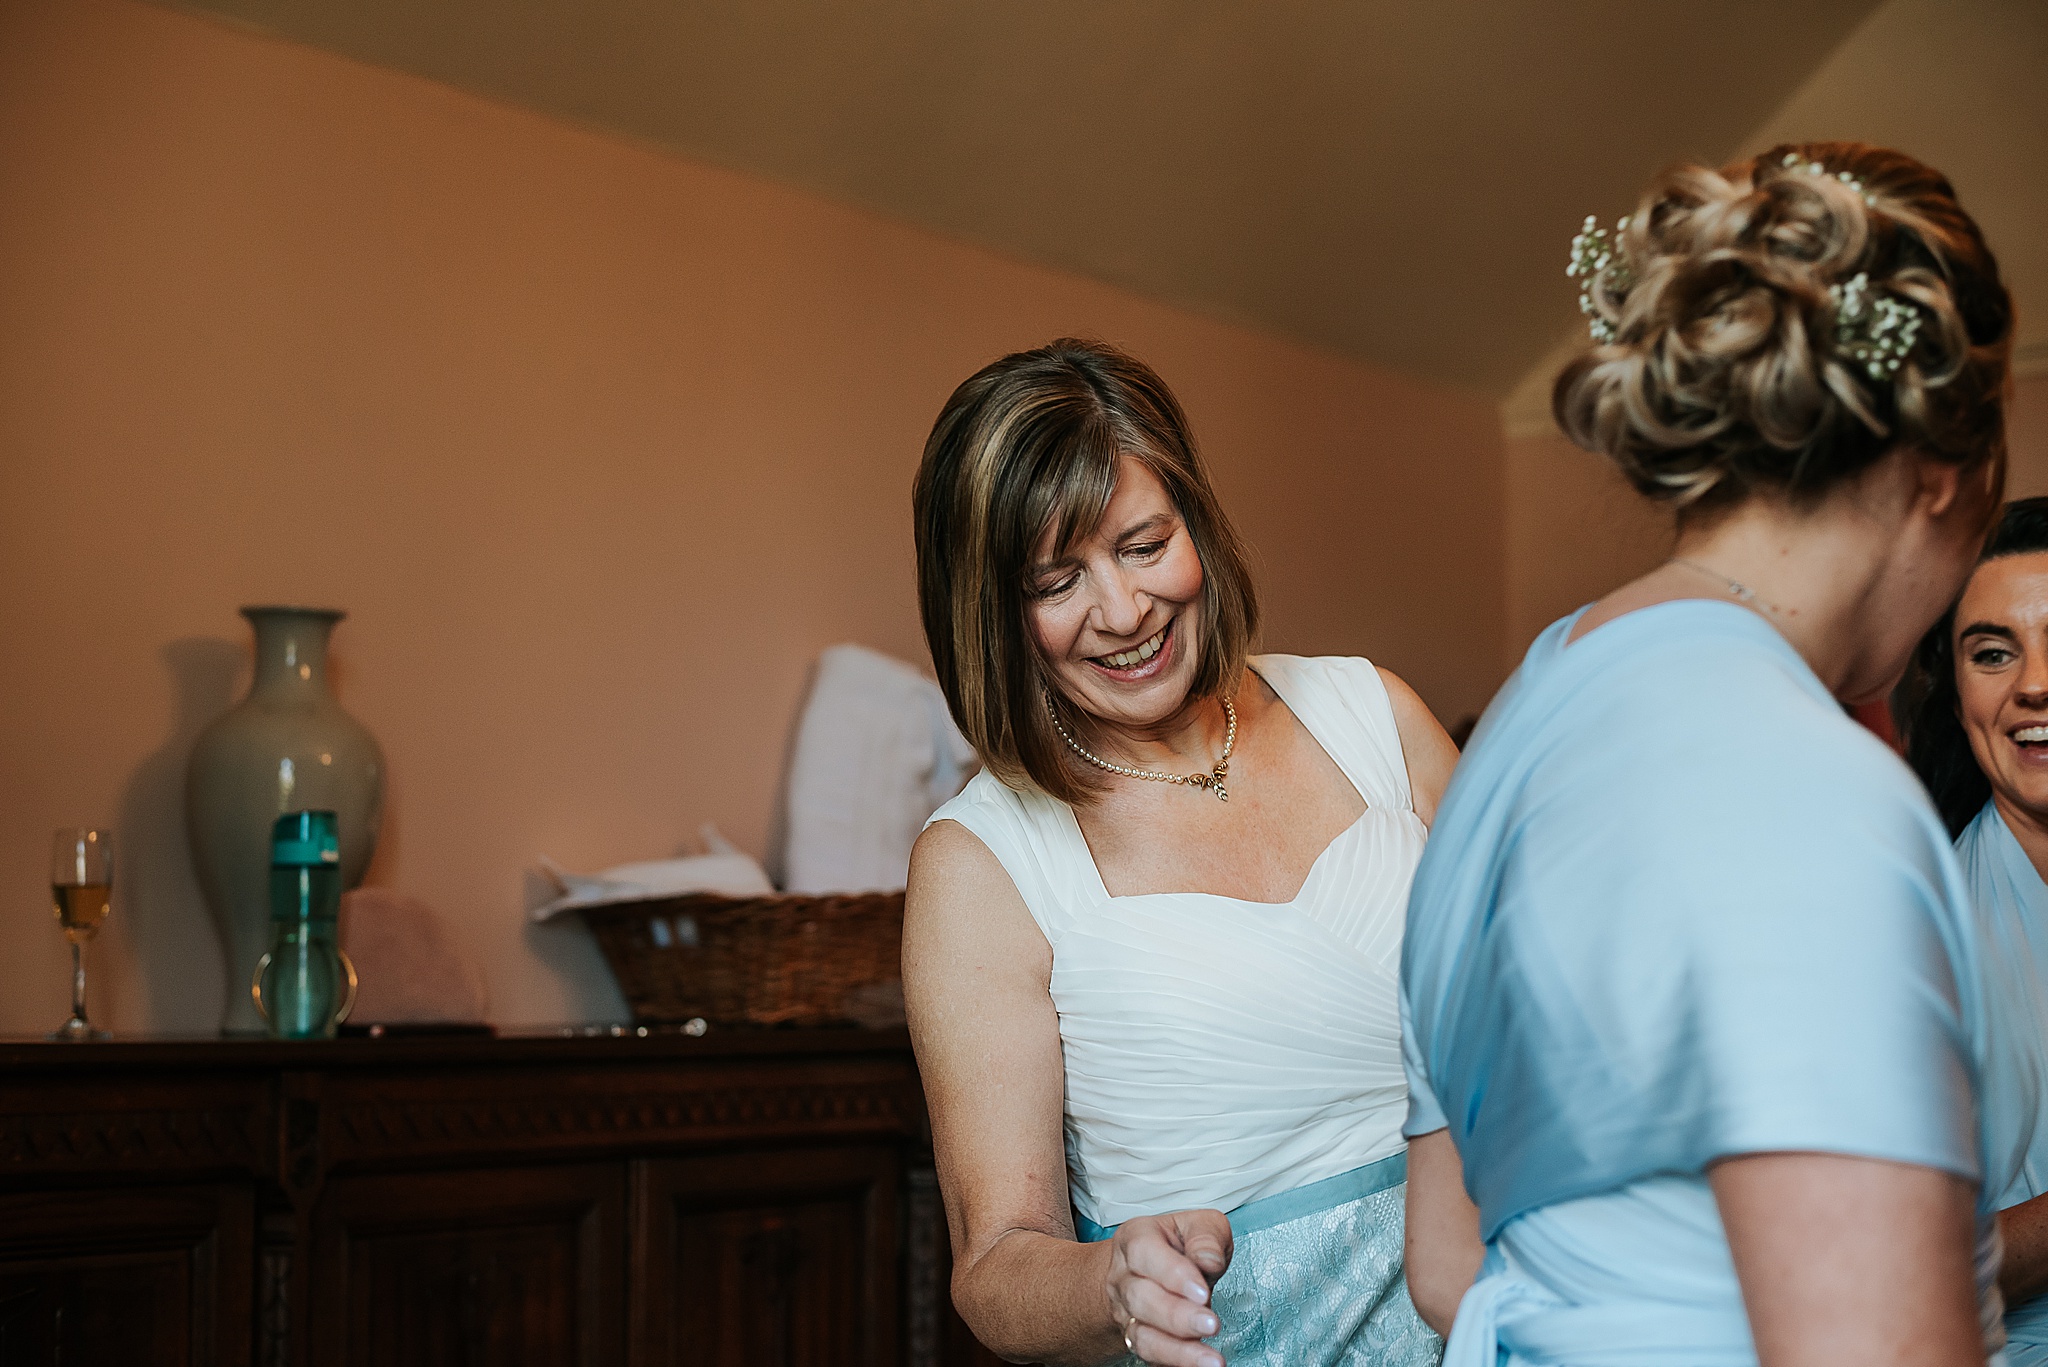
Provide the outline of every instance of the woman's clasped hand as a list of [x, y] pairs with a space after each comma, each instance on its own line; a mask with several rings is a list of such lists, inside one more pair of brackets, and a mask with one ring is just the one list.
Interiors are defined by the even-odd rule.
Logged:
[[1229, 1267], [1233, 1244], [1228, 1219], [1215, 1210], [1186, 1210], [1159, 1216], [1137, 1216], [1119, 1227], [1109, 1243], [1108, 1301], [1122, 1331], [1126, 1348], [1147, 1363], [1165, 1367], [1223, 1367], [1223, 1356], [1200, 1341], [1216, 1335], [1221, 1325], [1209, 1304], [1211, 1286]]

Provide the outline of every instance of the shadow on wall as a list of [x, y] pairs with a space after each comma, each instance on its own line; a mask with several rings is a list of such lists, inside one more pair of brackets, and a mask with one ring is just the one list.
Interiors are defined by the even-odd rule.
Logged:
[[527, 923], [523, 933], [528, 948], [559, 977], [564, 984], [567, 1020], [593, 1024], [628, 1024], [632, 1015], [591, 931], [577, 914], [566, 914], [546, 924]]
[[779, 772], [770, 811], [767, 842], [762, 862], [764, 870], [776, 888], [784, 888], [787, 882], [786, 851], [790, 821], [790, 786], [795, 760], [797, 738], [818, 681], [819, 661], [814, 657], [806, 670], [796, 706], [792, 709], [785, 723]]
[[221, 941], [198, 885], [189, 854], [184, 822], [186, 765], [194, 742], [202, 729], [229, 707], [248, 652], [238, 643], [216, 638], [190, 637], [170, 641], [160, 652], [173, 678], [177, 705], [171, 733], [133, 772], [123, 790], [116, 829], [121, 858], [116, 887], [118, 913], [125, 922], [143, 1000], [120, 1012], [123, 1024], [174, 1033], [214, 1033], [220, 1028], [224, 999], [224, 957]]

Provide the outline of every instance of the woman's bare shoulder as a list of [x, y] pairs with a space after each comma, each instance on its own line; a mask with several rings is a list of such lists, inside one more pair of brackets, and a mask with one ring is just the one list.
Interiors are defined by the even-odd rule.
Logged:
[[1425, 824], [1433, 824], [1436, 809], [1459, 757], [1457, 748], [1431, 709], [1404, 680], [1387, 668], [1376, 667], [1393, 712], [1410, 782], [1411, 797], [1416, 811]]
[[960, 822], [942, 818], [928, 825], [913, 846], [906, 895], [904, 941], [907, 972], [914, 958], [930, 952], [945, 957], [999, 953], [1010, 961], [1043, 968], [1041, 976], [1050, 977], [1051, 949], [1012, 879], [988, 845]]

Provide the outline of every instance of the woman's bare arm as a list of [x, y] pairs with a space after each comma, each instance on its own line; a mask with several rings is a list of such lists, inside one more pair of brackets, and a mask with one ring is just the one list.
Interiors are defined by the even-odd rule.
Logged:
[[1138, 1316], [1137, 1343], [1146, 1360], [1168, 1367], [1220, 1367], [1221, 1358], [1196, 1340], [1216, 1331], [1206, 1303], [1209, 1285], [1226, 1269], [1231, 1251], [1228, 1221], [1212, 1210], [1127, 1221], [1113, 1241], [1075, 1243], [1063, 1144], [1063, 1066], [1058, 1019], [1049, 994], [1051, 950], [1002, 866], [979, 840], [957, 823], [939, 821], [926, 830], [914, 849], [906, 901], [904, 979], [909, 1022], [931, 1115], [935, 1153], [954, 1252], [953, 1298], [982, 1343], [1009, 1361], [1065, 1365], [1098, 1364], [1123, 1353], [1125, 1324]]
[[1458, 1306], [1477, 1276], [1484, 1254], [1477, 1207], [1470, 1201], [1463, 1184], [1461, 1160], [1446, 1128], [1413, 1138], [1409, 1143], [1406, 1196], [1405, 1270], [1411, 1298], [1421, 1318], [1442, 1337], [1448, 1338]]
[[2004, 1254], [2000, 1274], [2000, 1287], [2008, 1307], [2016, 1306], [2048, 1292], [2048, 1194], [2005, 1209], [1998, 1216]]
[[1929, 1168], [1879, 1160], [1817, 1153], [1765, 1153], [1718, 1161], [1709, 1171], [1751, 1323], [1761, 1367], [1982, 1367], [1985, 1357], [1974, 1280], [1974, 1187], [1963, 1179]]
[[1387, 669], [1378, 670], [1389, 695], [1407, 767], [1414, 807], [1424, 824], [1433, 826], [1437, 808], [1460, 754], [1431, 710], [1405, 682]]

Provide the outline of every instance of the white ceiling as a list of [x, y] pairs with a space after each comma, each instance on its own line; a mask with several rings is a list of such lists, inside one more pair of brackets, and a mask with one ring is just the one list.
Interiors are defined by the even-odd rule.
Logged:
[[[1911, 101], [1896, 81], [1859, 85], [1855, 67], [1815, 87], [1851, 38], [1905, 14], [1878, 46], [1887, 60], [1913, 59], [1915, 23], [1967, 30], [1939, 75], [1959, 96], [1941, 103], [1954, 124], [1985, 104], [2032, 119], [2017, 150], [2036, 157], [2048, 132], [2042, 81], [2048, 10], [2041, 0], [1890, 0], [1630, 0], [1049, 0], [1004, 4], [973, 0], [178, 0], [189, 8], [793, 184], [939, 231], [1480, 393], [1502, 395], [1549, 351], [1575, 312], [1562, 272], [1566, 243], [1585, 212], [1618, 213], [1657, 166], [1681, 157], [1721, 160], [1782, 118], [1916, 145]], [[1995, 145], [2011, 128], [1992, 129], [1957, 181], [2040, 180], [2041, 163], [2016, 169]], [[1967, 67], [1968, 55], [1989, 46], [2000, 58], [1989, 76]]]

